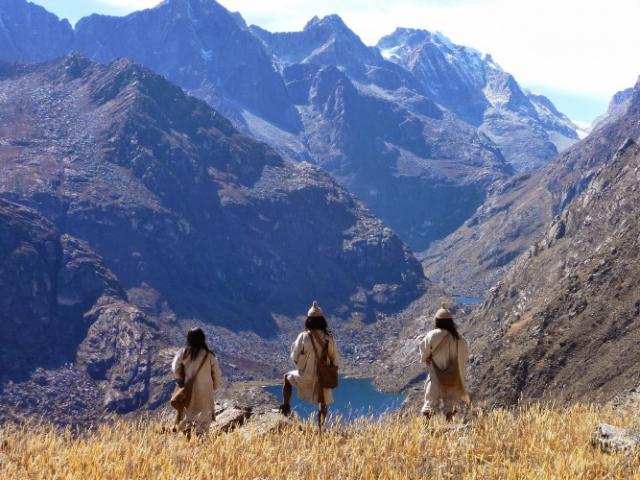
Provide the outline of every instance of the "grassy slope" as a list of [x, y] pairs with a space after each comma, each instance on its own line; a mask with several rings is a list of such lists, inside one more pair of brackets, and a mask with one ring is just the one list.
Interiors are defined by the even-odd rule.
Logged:
[[638, 427], [640, 416], [616, 410], [577, 406], [565, 410], [547, 409], [535, 406], [515, 412], [500, 410], [476, 417], [468, 431], [445, 431], [439, 419], [427, 429], [420, 418], [394, 418], [381, 423], [368, 422], [345, 428], [334, 427], [320, 437], [309, 424], [280, 434], [253, 435], [240, 431], [187, 441], [184, 437], [160, 434], [161, 425], [143, 422], [135, 423], [117, 422], [77, 436], [48, 427], [36, 426], [17, 427], [6, 425], [1, 427], [0, 478], [113, 479], [206, 479], [296, 479], [300, 478], [367, 479], [445, 478], [466, 479], [563, 479], [640, 478], [640, 456], [607, 455], [589, 446], [589, 435], [596, 423], [603, 422]]

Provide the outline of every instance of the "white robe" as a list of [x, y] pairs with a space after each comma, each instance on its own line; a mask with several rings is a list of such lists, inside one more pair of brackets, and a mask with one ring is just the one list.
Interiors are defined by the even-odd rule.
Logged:
[[204, 350], [200, 351], [195, 359], [184, 358], [184, 348], [173, 359], [172, 370], [178, 379], [180, 375], [180, 367], [184, 366], [185, 379], [191, 378], [199, 368], [205, 355], [209, 356], [195, 378], [190, 402], [185, 411], [179, 429], [195, 428], [196, 433], [205, 433], [214, 418], [214, 391], [218, 389], [221, 381], [221, 373], [217, 357], [213, 354]]
[[[468, 344], [462, 336], [457, 342], [447, 330], [434, 329], [421, 339], [419, 345], [421, 363], [427, 366], [429, 372], [429, 376], [425, 384], [425, 397], [422, 412], [436, 412], [449, 413], [456, 409], [461, 403], [469, 404], [470, 400], [465, 378], [466, 368], [469, 358]], [[433, 372], [433, 362], [441, 369], [447, 368], [449, 359], [457, 359], [464, 392], [456, 398], [444, 398], [437, 376]], [[440, 342], [444, 342], [440, 347]]]
[[[319, 404], [320, 390], [317, 374], [316, 363], [316, 358], [310, 336], [311, 332], [305, 331], [300, 334], [292, 345], [291, 358], [298, 369], [287, 372], [286, 376], [290, 383], [297, 388], [299, 397], [311, 403], [315, 404]], [[335, 341], [332, 337], [321, 331], [317, 331], [316, 336], [323, 341], [320, 345], [316, 339], [316, 346], [319, 356], [326, 341], [329, 341], [328, 350], [328, 360], [338, 367], [339, 363], [339, 355]], [[332, 389], [323, 388], [324, 398], [324, 403], [329, 404], [333, 402]]]

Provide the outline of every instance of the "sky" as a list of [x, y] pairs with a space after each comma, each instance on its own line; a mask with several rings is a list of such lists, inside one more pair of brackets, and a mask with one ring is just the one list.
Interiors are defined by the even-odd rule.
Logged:
[[[488, 53], [525, 88], [548, 96], [560, 110], [579, 123], [587, 124], [604, 112], [611, 97], [615, 92], [634, 85], [640, 73], [640, 27], [640, 0], [219, 0], [229, 10], [241, 12], [248, 24], [255, 24], [272, 31], [299, 31], [311, 17], [337, 13], [368, 45], [374, 45], [380, 37], [391, 32], [398, 26], [420, 28], [442, 32], [454, 42]], [[159, 0], [34, 0], [49, 10], [74, 23], [83, 16], [92, 13], [119, 15], [158, 4]]]

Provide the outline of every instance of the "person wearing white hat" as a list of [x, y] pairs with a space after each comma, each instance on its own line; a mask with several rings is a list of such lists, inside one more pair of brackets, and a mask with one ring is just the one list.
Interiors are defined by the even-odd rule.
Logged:
[[435, 328], [420, 340], [419, 347], [421, 363], [425, 365], [429, 373], [425, 386], [425, 397], [422, 412], [427, 419], [431, 418], [434, 413], [445, 413], [447, 421], [452, 421], [458, 408], [463, 405], [468, 405], [470, 401], [465, 380], [465, 372], [469, 357], [468, 345], [465, 339], [458, 332], [451, 313], [444, 305], [435, 314]]
[[320, 387], [316, 364], [317, 358], [323, 350], [327, 348], [327, 360], [336, 368], [339, 364], [339, 355], [335, 340], [332, 333], [328, 328], [324, 313], [315, 300], [308, 311], [305, 323], [305, 330], [299, 334], [291, 349], [291, 358], [297, 368], [286, 373], [284, 377], [283, 396], [283, 401], [278, 410], [288, 416], [291, 412], [290, 401], [292, 394], [292, 387], [296, 387], [299, 397], [309, 402], [320, 406], [319, 423], [327, 415], [328, 405], [333, 402], [333, 396], [332, 389]]

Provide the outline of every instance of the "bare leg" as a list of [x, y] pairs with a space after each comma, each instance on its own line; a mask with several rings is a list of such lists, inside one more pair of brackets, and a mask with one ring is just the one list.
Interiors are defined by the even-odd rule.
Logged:
[[287, 416], [291, 414], [290, 402], [292, 394], [292, 386], [285, 374], [284, 378], [282, 394], [283, 394], [283, 402], [280, 406], [278, 410], [281, 413]]
[[288, 379], [286, 375], [284, 376], [283, 391], [282, 390], [283, 398], [283, 404], [286, 405], [290, 405], [290, 402], [292, 394], [292, 386]]
[[326, 404], [322, 403], [321, 402], [320, 407], [318, 413], [318, 423], [321, 433], [325, 421], [328, 414], [328, 408]]

